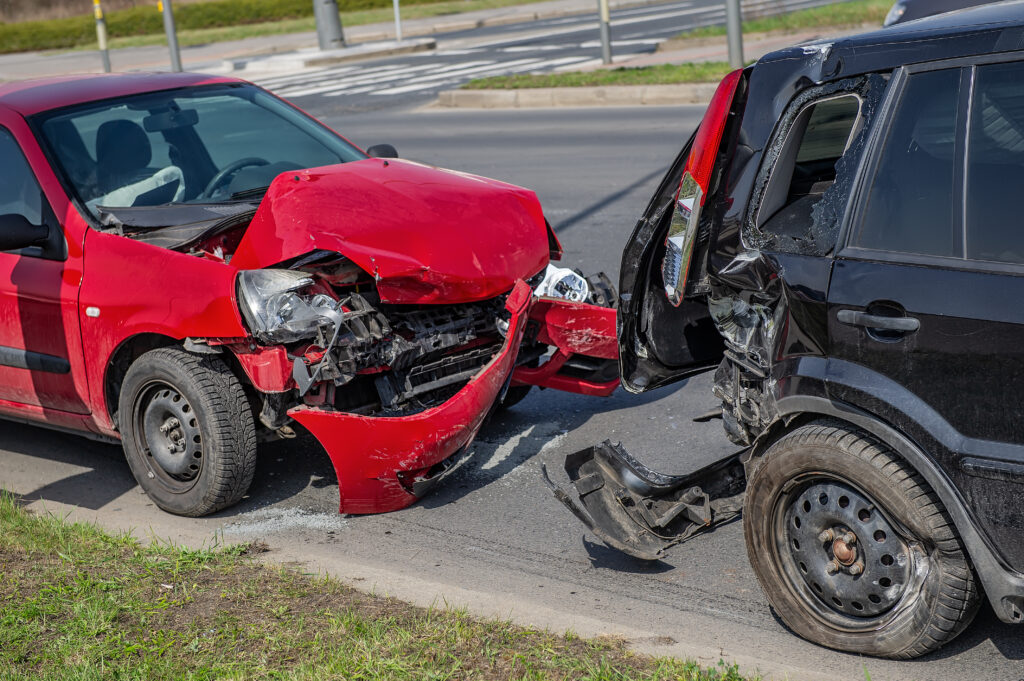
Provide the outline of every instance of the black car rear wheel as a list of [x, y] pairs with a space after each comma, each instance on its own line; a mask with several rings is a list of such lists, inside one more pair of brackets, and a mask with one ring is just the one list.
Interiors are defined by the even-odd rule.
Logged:
[[126, 457], [136, 479], [156, 505], [168, 512], [186, 516], [202, 516], [234, 504], [247, 492], [255, 471], [256, 443], [253, 416], [241, 385], [220, 358], [194, 355], [178, 347], [152, 350], [139, 357], [130, 367], [122, 384], [118, 417]]
[[770, 445], [749, 478], [743, 517], [748, 556], [766, 595], [781, 619], [798, 635], [827, 647], [863, 654], [895, 658], [913, 658], [936, 649], [959, 634], [971, 622], [979, 603], [978, 587], [955, 528], [937, 497], [920, 476], [888, 447], [866, 433], [833, 422], [802, 426]]

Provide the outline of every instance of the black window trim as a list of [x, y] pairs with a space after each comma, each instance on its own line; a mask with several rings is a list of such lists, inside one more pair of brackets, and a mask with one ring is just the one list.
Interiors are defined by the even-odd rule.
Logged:
[[[835, 259], [869, 261], [922, 266], [930, 266], [945, 269], [1024, 276], [1024, 263], [1009, 263], [968, 259], [966, 233], [966, 189], [969, 178], [967, 172], [970, 117], [977, 66], [1024, 61], [1024, 50], [989, 54], [902, 66], [894, 71], [889, 88], [877, 114], [883, 124], [876, 127], [869, 138], [864, 160], [855, 179], [848, 211], [841, 228], [838, 243], [842, 246], [836, 251]], [[958, 187], [954, 205], [959, 209], [954, 213], [964, 234], [962, 258], [896, 252], [855, 246], [850, 243], [855, 228], [859, 227], [865, 214], [868, 190], [878, 168], [885, 142], [893, 124], [893, 114], [901, 99], [911, 74], [954, 68], [962, 69], [957, 118], [956, 149], [960, 163], [955, 165], [954, 187]]]

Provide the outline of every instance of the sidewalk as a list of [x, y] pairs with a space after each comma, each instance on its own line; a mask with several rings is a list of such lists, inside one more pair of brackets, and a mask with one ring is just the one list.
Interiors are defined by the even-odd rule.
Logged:
[[[442, 91], [435, 106], [455, 108], [517, 108], [656, 105], [675, 106], [690, 104], [705, 104], [714, 93], [718, 83], [680, 83], [657, 85], [617, 85], [613, 86], [469, 90], [462, 89]], [[689, 41], [667, 41], [661, 44], [656, 52], [628, 58], [606, 65], [600, 64], [579, 70], [589, 70], [713, 61], [728, 62], [728, 48], [725, 35], [719, 37]], [[870, 27], [831, 31], [813, 30], [780, 34], [749, 34], [744, 37], [744, 59], [755, 60], [766, 54], [791, 45], [856, 34]], [[676, 49], [662, 50], [662, 45], [671, 44]]]
[[[542, 2], [412, 20], [402, 22], [403, 38], [484, 27], [527, 22], [564, 16], [596, 13], [595, 0], [546, 0]], [[317, 47], [316, 32], [304, 32], [221, 42], [181, 48], [181, 57], [185, 70], [222, 70], [223, 62], [293, 52]], [[14, 80], [80, 73], [102, 73], [101, 59], [97, 51], [78, 50], [65, 52], [35, 52], [0, 55], [0, 80]], [[114, 71], [144, 70], [166, 70], [170, 67], [167, 47], [162, 45], [117, 49], [109, 51]], [[368, 50], [366, 44], [359, 48], [360, 58], [372, 58], [393, 53], [394, 23], [379, 23], [345, 28], [346, 40], [353, 45], [382, 41], [381, 51]], [[610, 9], [657, 4], [668, 0], [609, 0]]]

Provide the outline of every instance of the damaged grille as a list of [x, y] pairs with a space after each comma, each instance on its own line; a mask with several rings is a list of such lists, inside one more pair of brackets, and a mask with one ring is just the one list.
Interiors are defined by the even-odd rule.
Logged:
[[372, 305], [366, 296], [351, 294], [342, 300], [347, 310], [339, 327], [328, 325], [322, 328], [316, 342], [295, 360], [293, 375], [302, 394], [318, 395], [321, 385], [332, 385], [334, 394], [328, 401], [340, 410], [361, 413], [409, 413], [429, 408], [446, 400], [463, 387], [499, 350], [503, 340], [498, 330], [498, 321], [506, 315], [503, 297], [480, 302], [455, 305], [421, 306]]

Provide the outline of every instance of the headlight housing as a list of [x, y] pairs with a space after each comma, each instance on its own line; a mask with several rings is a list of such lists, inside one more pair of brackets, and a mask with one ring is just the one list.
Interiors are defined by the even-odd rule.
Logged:
[[240, 309], [253, 334], [259, 341], [270, 344], [288, 343], [315, 337], [321, 326], [328, 325], [333, 329], [343, 315], [333, 299], [323, 294], [302, 296], [299, 291], [313, 284], [313, 279], [306, 273], [279, 269], [243, 270], [238, 277], [238, 296]]
[[549, 264], [546, 269], [544, 279], [535, 289], [534, 294], [540, 297], [544, 296], [564, 299], [574, 302], [586, 302], [590, 295], [589, 284], [583, 276], [571, 269], [565, 268], [559, 268]]

